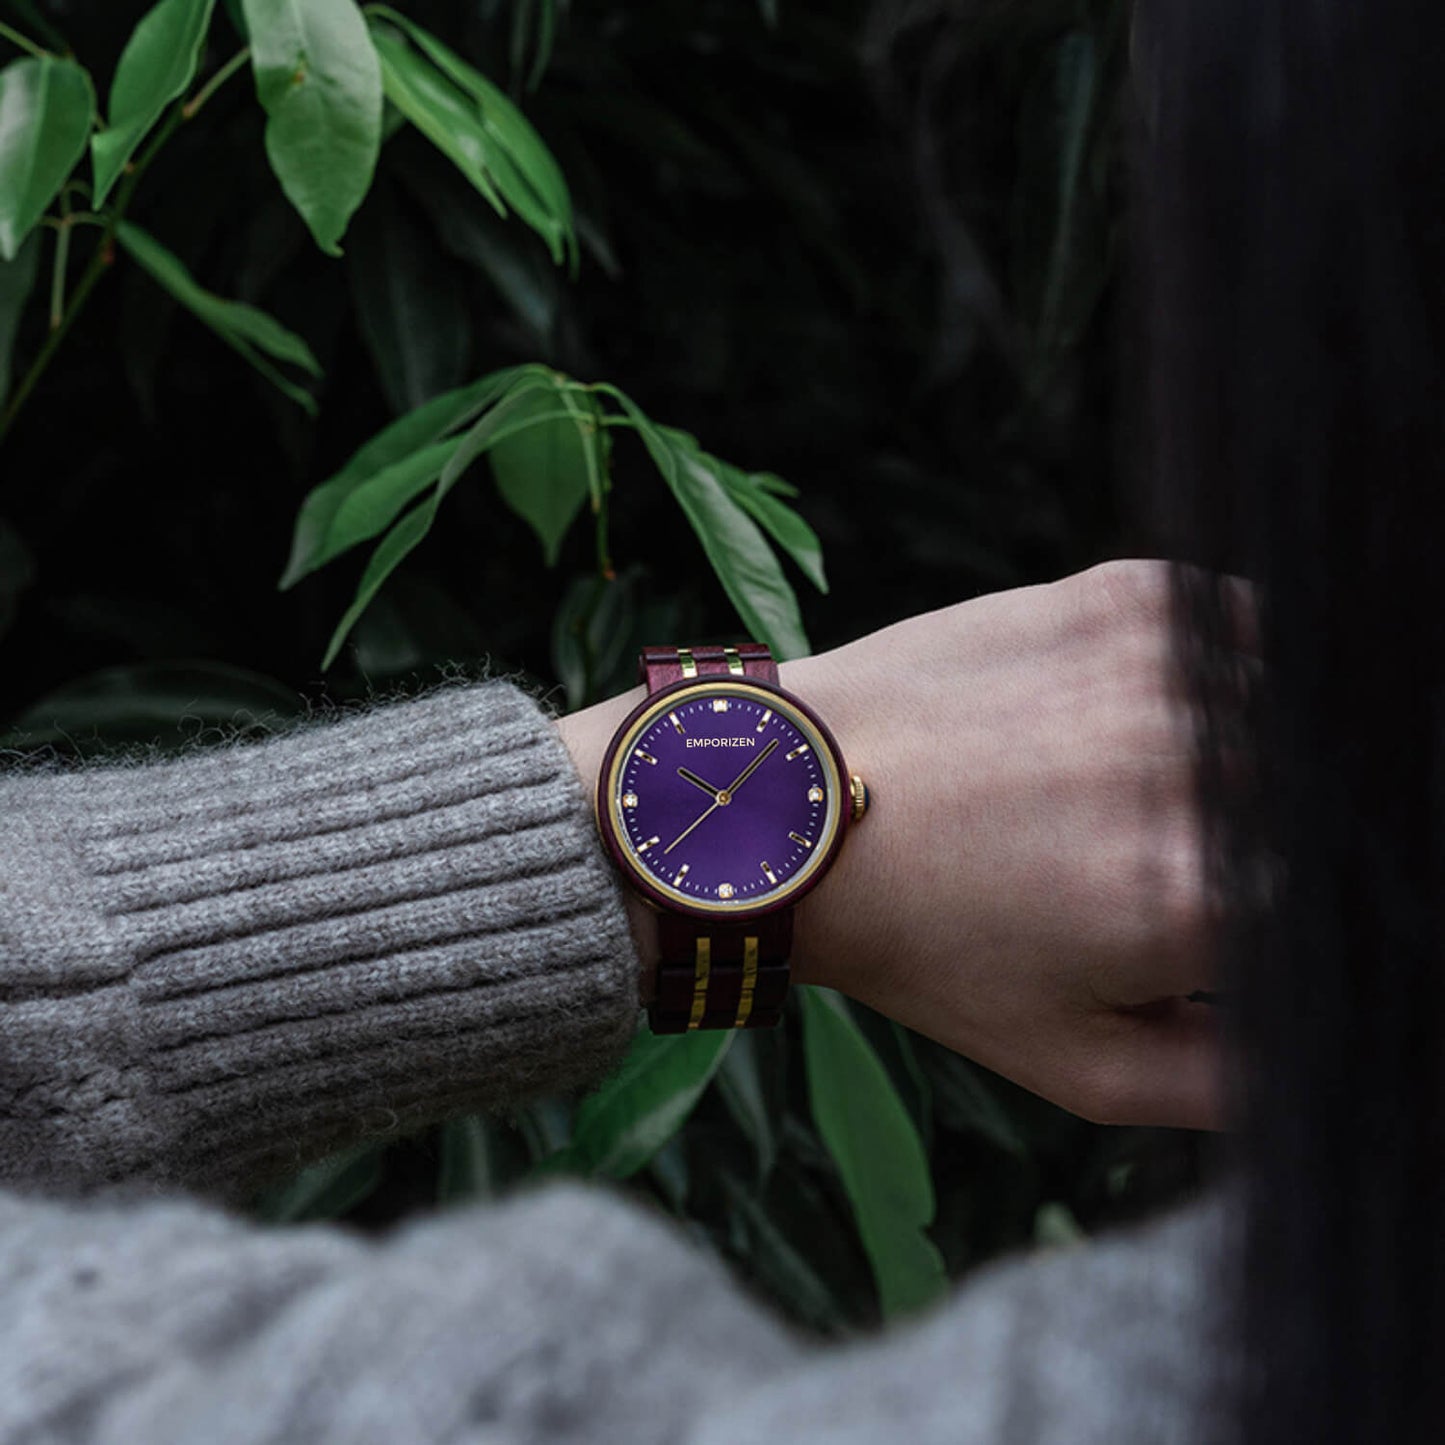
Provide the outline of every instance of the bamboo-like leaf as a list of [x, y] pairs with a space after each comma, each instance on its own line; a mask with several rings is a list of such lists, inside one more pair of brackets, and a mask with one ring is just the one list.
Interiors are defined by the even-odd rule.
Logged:
[[384, 93], [388, 101], [436, 146], [501, 216], [508, 212], [492, 178], [490, 162], [494, 148], [467, 98], [413, 51], [400, 36], [384, 27], [373, 25], [372, 36], [381, 63]]
[[279, 585], [283, 591], [352, 546], [379, 533], [438, 476], [455, 445], [438, 441], [465, 425], [506, 391], [523, 368], [507, 368], [447, 393], [402, 416], [362, 446], [337, 473], [313, 489], [304, 500], [297, 517], [290, 558]]
[[546, 1163], [544, 1173], [563, 1172], [626, 1178], [642, 1167], [672, 1138], [692, 1112], [735, 1037], [727, 1030], [660, 1035], [641, 1029], [620, 1068], [579, 1106], [569, 1146]]
[[524, 367], [515, 381], [488, 412], [460, 439], [442, 470], [432, 494], [398, 520], [377, 547], [364, 572], [353, 600], [334, 632], [321, 666], [329, 669], [348, 634], [388, 577], [427, 535], [447, 494], [476, 458], [507, 437], [538, 423], [541, 419], [523, 409], [526, 399], [534, 392], [552, 389], [555, 375], [541, 367]]
[[539, 135], [506, 94], [419, 25], [389, 9], [377, 6], [372, 13], [400, 30], [418, 49], [414, 50], [385, 24], [375, 25], [374, 32], [388, 98], [443, 151], [500, 212], [510, 207], [546, 241], [555, 263], [577, 255], [570, 195], [560, 168]]
[[249, 31], [258, 99], [268, 116], [265, 146], [274, 172], [322, 251], [339, 256], [339, 240], [371, 185], [381, 141], [383, 94], [380, 62], [356, 0], [242, 0]]
[[773, 1111], [766, 1098], [759, 1054], [759, 1034], [751, 1031], [741, 1031], [716, 1076], [719, 1092], [734, 1120], [752, 1142], [757, 1155], [759, 1181], [766, 1181], [777, 1158], [777, 1138]]
[[435, 518], [440, 501], [434, 490], [433, 494], [403, 516], [389, 531], [375, 550], [363, 574], [352, 602], [334, 631], [322, 661], [323, 671], [330, 668], [352, 628], [390, 575], [412, 550], [425, 538]]
[[158, 121], [169, 103], [182, 95], [194, 77], [213, 12], [214, 0], [161, 0], [138, 22], [119, 60], [110, 92], [108, 126], [94, 135], [91, 144], [94, 184], [93, 206], [99, 208], [142, 139]]
[[40, 255], [40, 236], [32, 234], [22, 246], [14, 260], [0, 261], [0, 403], [4, 403], [9, 391], [13, 349], [21, 318], [34, 286]]
[[18, 59], [0, 71], [0, 260], [13, 261], [30, 232], [39, 221], [86, 147], [95, 115], [95, 98], [88, 72], [72, 61], [46, 55]]
[[835, 1161], [875, 1276], [884, 1315], [889, 1317], [924, 1306], [941, 1296], [947, 1284], [942, 1257], [924, 1231], [934, 1218], [935, 1202], [927, 1156], [917, 1131], [884, 1068], [852, 1018], [843, 999], [828, 989], [801, 988], [809, 1100], [816, 1125]]
[[700, 450], [689, 433], [655, 424], [620, 390], [601, 388], [618, 400], [692, 526], [718, 578], [751, 635], [768, 644], [778, 659], [802, 657], [810, 651], [795, 595], [761, 530], [731, 495], [718, 475], [718, 462]]
[[437, 1203], [442, 1204], [496, 1196], [506, 1184], [525, 1172], [525, 1152], [514, 1133], [485, 1116], [473, 1115], [447, 1121], [440, 1129], [440, 1161], [437, 1180]]
[[808, 579], [820, 592], [827, 593], [828, 587], [823, 561], [821, 543], [809, 524], [769, 487], [763, 485], [757, 475], [746, 473], [734, 467], [719, 464], [717, 473], [730, 494], [793, 560]]
[[564, 378], [558, 378], [559, 385], [550, 390], [533, 390], [518, 406], [514, 419], [533, 423], [492, 445], [488, 455], [498, 489], [508, 506], [528, 523], [539, 538], [547, 566], [555, 565], [561, 542], [588, 496], [601, 491], [600, 412], [595, 400], [588, 394], [571, 395]]
[[313, 415], [316, 408], [314, 398], [280, 371], [272, 362], [290, 364], [314, 376], [321, 376], [321, 367], [305, 341], [260, 309], [213, 295], [198, 284], [179, 258], [134, 224], [125, 221], [117, 228], [116, 237], [124, 249], [163, 288], [289, 397]]

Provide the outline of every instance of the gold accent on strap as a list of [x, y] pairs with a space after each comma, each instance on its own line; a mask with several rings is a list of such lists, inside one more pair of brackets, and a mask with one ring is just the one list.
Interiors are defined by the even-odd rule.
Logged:
[[745, 672], [744, 666], [736, 648], [732, 647], [725, 647], [724, 651], [729, 673], [735, 676], [742, 676]]
[[680, 647], [677, 651], [683, 679], [695, 679], [698, 675], [698, 669], [694, 658], [690, 649]]
[[733, 1028], [743, 1028], [751, 1012], [758, 970], [759, 940], [754, 936], [744, 936], [743, 972], [738, 1010]]
[[688, 1030], [694, 1030], [698, 1028], [706, 1010], [707, 991], [710, 978], [711, 952], [711, 937], [701, 936], [696, 941], [695, 985], [690, 1016], [687, 1026]]

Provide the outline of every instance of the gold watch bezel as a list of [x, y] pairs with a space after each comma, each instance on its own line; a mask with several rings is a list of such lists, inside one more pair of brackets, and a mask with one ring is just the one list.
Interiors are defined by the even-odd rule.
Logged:
[[[654, 906], [695, 916], [748, 919], [789, 905], [818, 882], [834, 860], [852, 812], [851, 778], [837, 745], [826, 726], [803, 701], [782, 688], [750, 678], [720, 675], [675, 683], [647, 697], [615, 733], [601, 771], [594, 804], [602, 835], [628, 883]], [[828, 774], [827, 805], [822, 831], [801, 871], [764, 898], [738, 902], [710, 901], [688, 896], [670, 887], [641, 864], [625, 826], [620, 784], [621, 771], [638, 739], [657, 719], [682, 703], [702, 697], [749, 696], [785, 713], [811, 745]]]

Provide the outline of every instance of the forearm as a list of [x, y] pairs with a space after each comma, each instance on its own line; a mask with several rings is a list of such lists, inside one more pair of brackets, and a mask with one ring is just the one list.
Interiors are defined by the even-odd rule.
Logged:
[[498, 684], [450, 690], [271, 740], [144, 766], [14, 774], [0, 782], [0, 1179], [20, 1188], [81, 1189], [119, 1180], [150, 1179], [234, 1190], [357, 1138], [598, 1078], [624, 1050], [635, 1023], [637, 965], [616, 885], [600, 856], [583, 793], [552, 725], [522, 693]]

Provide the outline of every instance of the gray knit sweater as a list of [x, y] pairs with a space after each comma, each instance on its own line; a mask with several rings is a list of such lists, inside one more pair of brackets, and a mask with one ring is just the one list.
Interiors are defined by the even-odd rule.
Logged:
[[582, 789], [552, 725], [523, 693], [499, 683], [442, 692], [269, 740], [142, 766], [19, 772], [0, 779], [0, 1441], [197, 1445], [569, 1441], [667, 1442], [838, 1441], [1163, 1442], [1213, 1438], [1221, 1217], [1207, 1205], [1129, 1237], [992, 1269], [915, 1325], [845, 1347], [821, 1348], [794, 1335], [665, 1220], [603, 1189], [559, 1184], [506, 1202], [424, 1218], [375, 1241], [331, 1227], [258, 1229], [218, 1204], [252, 1181], [366, 1136], [597, 1080], [621, 1054], [636, 1024], [636, 962], [617, 889], [596, 845]]

